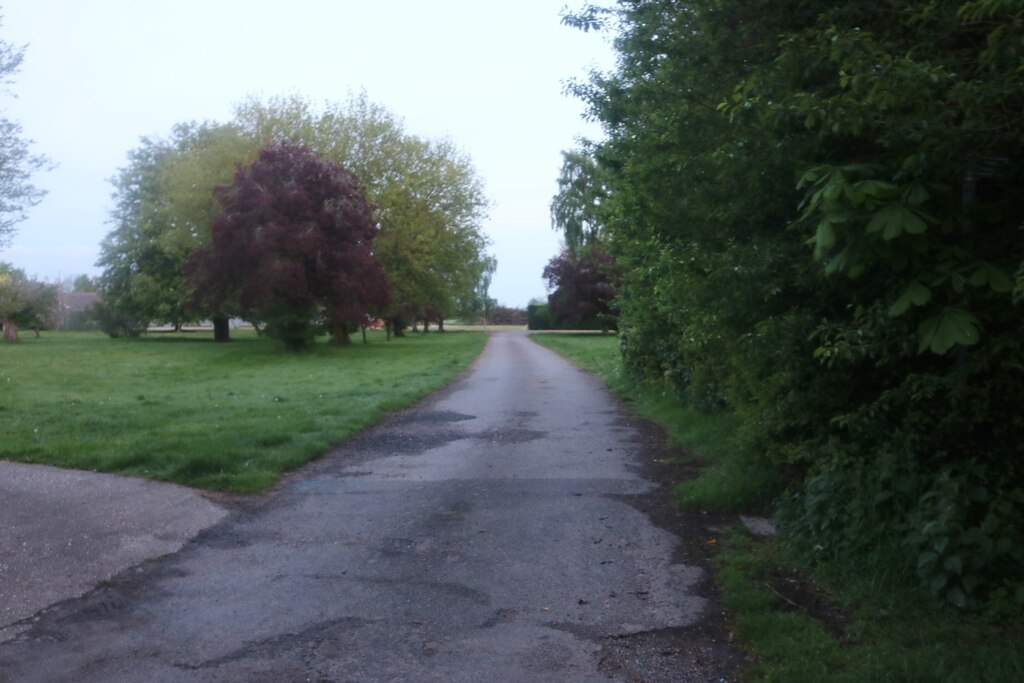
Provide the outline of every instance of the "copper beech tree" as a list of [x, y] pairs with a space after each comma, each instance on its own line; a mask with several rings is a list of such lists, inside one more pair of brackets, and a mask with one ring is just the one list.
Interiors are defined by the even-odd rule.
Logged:
[[387, 281], [371, 247], [379, 229], [361, 183], [351, 171], [323, 160], [307, 148], [290, 143], [277, 143], [263, 149], [254, 163], [238, 169], [233, 183], [215, 190], [223, 210], [213, 223], [210, 243], [196, 252], [187, 269], [199, 304], [208, 309], [219, 310], [266, 325], [267, 334], [296, 349], [308, 346], [323, 328], [330, 331], [332, 343], [348, 344], [349, 333], [383, 308], [388, 298]]

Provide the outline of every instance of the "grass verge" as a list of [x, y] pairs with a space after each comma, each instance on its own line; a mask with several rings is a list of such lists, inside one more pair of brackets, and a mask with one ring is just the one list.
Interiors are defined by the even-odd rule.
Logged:
[[765, 510], [770, 504], [777, 486], [774, 473], [740, 450], [736, 444], [737, 420], [730, 414], [723, 413], [710, 415], [687, 409], [661, 387], [638, 382], [623, 371], [616, 336], [597, 333], [540, 333], [531, 335], [531, 339], [560, 354], [579, 366], [601, 377], [620, 400], [632, 406], [637, 413], [661, 425], [666, 431], [672, 443], [699, 457], [705, 467], [702, 477], [677, 485], [676, 494], [686, 506], [717, 512], [743, 511], [754, 512]]
[[237, 331], [231, 344], [212, 343], [212, 333], [162, 333], [131, 340], [113, 340], [91, 333], [53, 333], [0, 347], [0, 458], [140, 476], [217, 490], [254, 493], [271, 487], [281, 473], [305, 463], [393, 410], [406, 407], [452, 379], [480, 353], [487, 335], [457, 332], [411, 336], [386, 342], [382, 334], [370, 336], [370, 343], [338, 348], [320, 344], [307, 353], [287, 353], [275, 342]]
[[[1008, 683], [1024, 680], [1024, 654], [1020, 624], [997, 623], [980, 615], [951, 613], [930, 607], [918, 594], [879, 576], [865, 575], [855, 567], [827, 565], [812, 568], [800, 564], [774, 539], [754, 539], [737, 527], [718, 542], [715, 563], [724, 606], [730, 613], [737, 639], [758, 661], [748, 673], [749, 680], [794, 683], [866, 683], [883, 682], [960, 683], [965, 682]], [[765, 472], [735, 446], [736, 425], [731, 416], [707, 416], [687, 410], [656, 386], [637, 383], [622, 372], [615, 338], [598, 335], [536, 334], [531, 338], [603, 378], [611, 390], [639, 414], [662, 425], [676, 444], [701, 454], [708, 467], [698, 479], [681, 485], [677, 491], [681, 504], [694, 510], [743, 511], [763, 509], [772, 490], [771, 472]]]

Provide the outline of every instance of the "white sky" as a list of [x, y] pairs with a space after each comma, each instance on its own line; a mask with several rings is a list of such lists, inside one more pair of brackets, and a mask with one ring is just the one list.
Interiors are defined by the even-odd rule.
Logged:
[[265, 97], [296, 93], [313, 102], [344, 101], [360, 89], [405, 121], [407, 132], [429, 138], [447, 136], [470, 155], [494, 204], [484, 228], [499, 263], [490, 294], [504, 305], [525, 306], [529, 299], [546, 294], [540, 272], [559, 247], [559, 237], [550, 227], [548, 204], [555, 191], [562, 150], [574, 147], [577, 136], [595, 137], [600, 130], [582, 120], [583, 103], [562, 94], [564, 81], [613, 64], [612, 52], [604, 37], [561, 26], [558, 13], [565, 3], [573, 10], [583, 3], [565, 0], [289, 0], [0, 0], [0, 39], [16, 46], [28, 45], [21, 70], [0, 103], [5, 116], [21, 123], [34, 151], [46, 154], [59, 168], [34, 178], [49, 194], [18, 227], [11, 247], [0, 249], [0, 258], [43, 280], [95, 273], [100, 241], [109, 230], [111, 179], [142, 136], [166, 136], [177, 121], [231, 119], [233, 105], [250, 95]]

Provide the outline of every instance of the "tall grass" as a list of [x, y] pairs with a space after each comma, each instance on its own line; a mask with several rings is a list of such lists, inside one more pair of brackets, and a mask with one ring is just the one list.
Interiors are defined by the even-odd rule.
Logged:
[[320, 345], [305, 353], [288, 353], [275, 342], [238, 332], [231, 344], [213, 344], [211, 334], [198, 333], [152, 334], [139, 339], [115, 340], [89, 333], [54, 333], [0, 346], [0, 458], [148, 477], [217, 490], [250, 492], [268, 489], [282, 472], [303, 464], [394, 409], [407, 406], [455, 377], [482, 349], [487, 335], [466, 332], [433, 333], [386, 341], [379, 335], [371, 335], [370, 343], [339, 347]]

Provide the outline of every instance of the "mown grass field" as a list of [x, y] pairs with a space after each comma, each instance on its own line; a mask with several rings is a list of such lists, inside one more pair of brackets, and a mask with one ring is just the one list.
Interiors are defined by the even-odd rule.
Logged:
[[[927, 603], [922, 596], [884, 576], [866, 575], [855, 567], [836, 565], [805, 566], [796, 561], [777, 540], [755, 540], [738, 527], [717, 543], [717, 579], [739, 643], [758, 659], [747, 680], [786, 683], [1014, 683], [1024, 680], [1024, 633], [1020, 624], [973, 613], [942, 611]], [[657, 387], [634, 382], [622, 370], [615, 337], [589, 334], [536, 334], [530, 338], [605, 379], [610, 389], [641, 415], [664, 426], [675, 443], [698, 452], [709, 465], [703, 476], [676, 489], [681, 504], [689, 509], [728, 512], [764, 512], [769, 501], [765, 499], [765, 480], [774, 474], [757, 469], [758, 460], [738, 450], [732, 437], [737, 427], [731, 415], [703, 415], [689, 411]], [[802, 589], [788, 596], [793, 585]]]
[[0, 344], [0, 459], [141, 476], [215, 490], [256, 493], [273, 485], [281, 473], [302, 465], [392, 411], [409, 405], [451, 380], [480, 353], [487, 335], [468, 332], [432, 333], [385, 341], [382, 334], [370, 334], [370, 343], [338, 348], [320, 344], [304, 354], [288, 352], [275, 342], [234, 330], [232, 344], [213, 344], [211, 332], [159, 333], [129, 340], [115, 340], [93, 333], [46, 333], [38, 340], [27, 334], [17, 344]]

